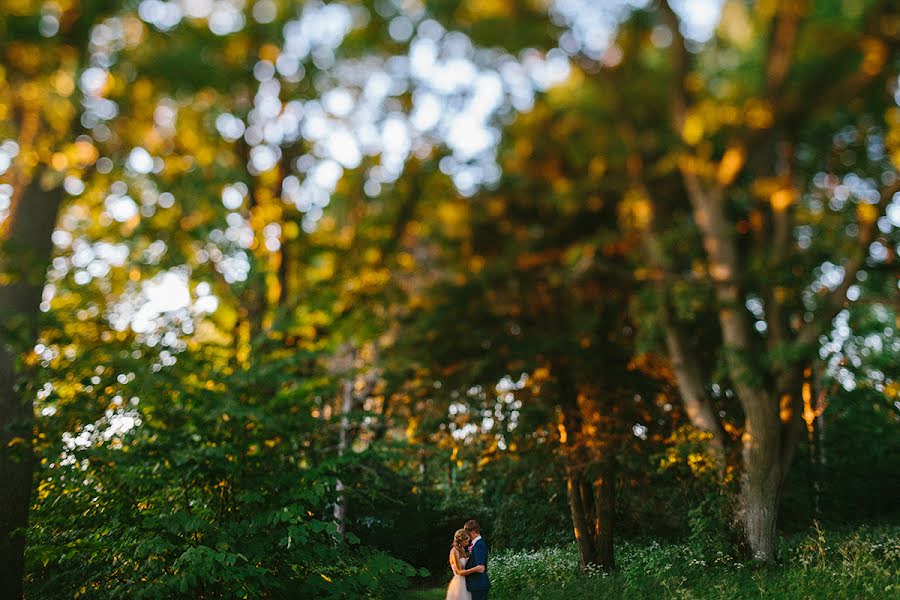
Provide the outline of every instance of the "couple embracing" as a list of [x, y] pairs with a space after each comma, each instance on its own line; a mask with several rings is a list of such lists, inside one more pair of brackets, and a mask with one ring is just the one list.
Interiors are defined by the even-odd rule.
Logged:
[[454, 576], [448, 588], [446, 600], [487, 600], [490, 584], [487, 572], [488, 552], [486, 544], [481, 535], [481, 530], [477, 521], [469, 520], [464, 527], [455, 533], [449, 559]]

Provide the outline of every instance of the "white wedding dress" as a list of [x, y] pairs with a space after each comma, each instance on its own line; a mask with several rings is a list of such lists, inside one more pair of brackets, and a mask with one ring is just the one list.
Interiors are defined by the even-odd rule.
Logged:
[[[466, 589], [465, 577], [455, 573], [450, 583], [447, 591], [446, 600], [472, 600], [471, 593]], [[465, 569], [469, 558], [460, 559], [461, 568]]]

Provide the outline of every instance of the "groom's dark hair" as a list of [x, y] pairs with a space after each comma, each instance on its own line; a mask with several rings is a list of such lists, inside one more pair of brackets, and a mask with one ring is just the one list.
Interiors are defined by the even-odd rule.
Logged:
[[466, 522], [464, 526], [464, 529], [469, 532], [475, 532], [480, 535], [481, 531], [479, 523], [473, 519]]

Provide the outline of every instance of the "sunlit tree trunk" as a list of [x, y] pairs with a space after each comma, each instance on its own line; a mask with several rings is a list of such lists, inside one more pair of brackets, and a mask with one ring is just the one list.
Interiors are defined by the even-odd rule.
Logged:
[[615, 514], [614, 464], [611, 459], [601, 462], [599, 476], [592, 483], [586, 465], [587, 457], [575, 448], [568, 448], [565, 453], [567, 498], [579, 555], [579, 562], [582, 569], [594, 565], [610, 568], [614, 567], [613, 523]]
[[610, 568], [614, 566], [613, 536], [614, 502], [614, 475], [612, 457], [607, 457], [599, 463], [600, 476], [592, 481], [591, 476], [599, 464], [588, 445], [583, 426], [583, 417], [579, 403], [577, 386], [565, 360], [560, 359], [554, 367], [561, 411], [560, 434], [560, 443], [563, 454], [568, 505], [579, 555], [580, 568], [585, 570], [590, 564]]
[[596, 562], [593, 544], [593, 523], [589, 514], [583, 489], [587, 482], [584, 480], [586, 464], [580, 433], [581, 427], [581, 418], [577, 403], [577, 388], [569, 367], [564, 358], [560, 358], [553, 367], [562, 419], [559, 424], [559, 439], [564, 461], [568, 505], [573, 526], [573, 531], [579, 553], [580, 566], [582, 569]]
[[811, 427], [807, 430], [807, 445], [808, 457], [807, 464], [808, 492], [810, 503], [810, 511], [813, 519], [820, 519], [820, 494], [821, 490], [820, 467], [817, 419], [813, 419]]
[[826, 435], [824, 413], [819, 413], [815, 420], [816, 447], [815, 462], [816, 469], [815, 474], [814, 505], [814, 514], [817, 519], [821, 517], [821, 507], [822, 485], [826, 470], [827, 463], [826, 456]]
[[596, 564], [596, 560], [591, 531], [592, 524], [584, 505], [581, 490], [584, 483], [582, 475], [578, 473], [577, 468], [572, 465], [567, 465], [566, 473], [568, 503], [573, 525], [573, 529], [579, 553], [580, 568], [584, 569], [589, 565]]
[[32, 444], [34, 420], [32, 400], [20, 384], [26, 376], [23, 358], [35, 341], [38, 333], [36, 323], [46, 271], [50, 258], [52, 233], [63, 194], [62, 189], [43, 190], [34, 180], [13, 203], [0, 236], [0, 319], [7, 334], [0, 342], [0, 599], [18, 599], [22, 597], [22, 580], [24, 568], [24, 530], [26, 526], [32, 483], [34, 463]]

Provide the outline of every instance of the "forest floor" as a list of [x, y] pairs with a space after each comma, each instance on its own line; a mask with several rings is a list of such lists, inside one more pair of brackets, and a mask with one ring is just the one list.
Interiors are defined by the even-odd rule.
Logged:
[[400, 600], [445, 600], [446, 589], [441, 587], [436, 588], [407, 590], [401, 593]]
[[[717, 600], [722, 599], [821, 600], [858, 599], [875, 600], [900, 598], [900, 525], [883, 525], [872, 527], [864, 526], [848, 530], [824, 532], [818, 529], [783, 539], [781, 546], [782, 565], [764, 568], [717, 553], [711, 558], [685, 544], [672, 544], [623, 542], [617, 550], [617, 570], [607, 573], [597, 570], [587, 574], [579, 574], [575, 547], [548, 548], [521, 553], [499, 551], [492, 560], [492, 581], [491, 600], [618, 600], [622, 598], [693, 599]], [[412, 590], [399, 597], [404, 600], [444, 600], [445, 588], [436, 587]]]

